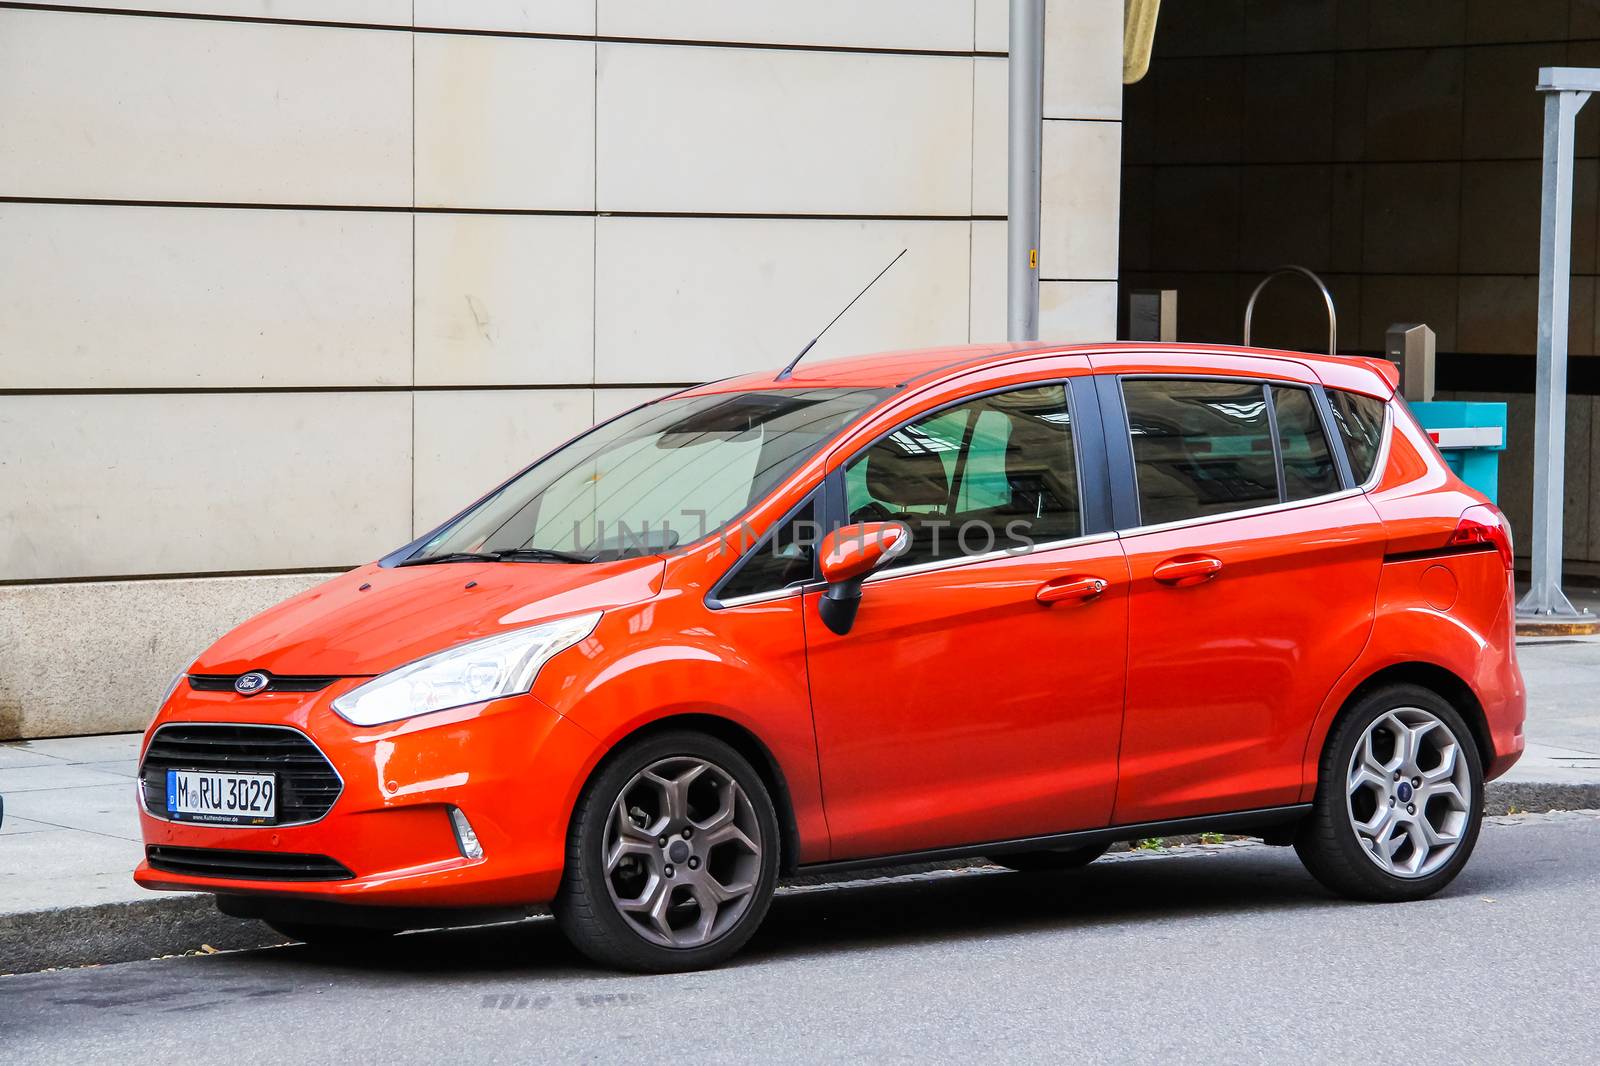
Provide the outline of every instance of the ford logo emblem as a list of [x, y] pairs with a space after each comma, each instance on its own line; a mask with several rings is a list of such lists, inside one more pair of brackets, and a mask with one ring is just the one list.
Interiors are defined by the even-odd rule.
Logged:
[[265, 673], [254, 671], [239, 676], [234, 683], [235, 692], [243, 696], [250, 696], [265, 690], [271, 681]]

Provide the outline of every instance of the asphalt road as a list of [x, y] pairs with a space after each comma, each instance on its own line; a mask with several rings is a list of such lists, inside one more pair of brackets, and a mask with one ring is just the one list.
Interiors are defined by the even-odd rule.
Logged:
[[631, 977], [596, 971], [576, 958], [546, 919], [491, 929], [408, 935], [381, 957], [338, 961], [295, 947], [0, 978], [0, 1046], [7, 1061], [27, 1064], [377, 1062], [788, 1062], [873, 1060], [1435, 1062], [1600, 1061], [1594, 1025], [1600, 990], [1600, 816], [1592, 812], [1509, 818], [1487, 825], [1472, 863], [1445, 895], [1423, 903], [1387, 906], [1335, 902], [1308, 879], [1288, 849], [1236, 846], [1103, 860], [1080, 874], [1028, 876], [983, 869], [786, 892], [746, 954], [721, 971], [666, 977]]

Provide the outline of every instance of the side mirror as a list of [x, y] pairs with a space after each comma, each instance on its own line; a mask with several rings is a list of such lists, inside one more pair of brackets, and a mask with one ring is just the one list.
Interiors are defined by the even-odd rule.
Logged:
[[819, 602], [819, 609], [823, 622], [836, 634], [843, 635], [851, 629], [859, 606], [864, 578], [907, 551], [912, 546], [912, 533], [908, 526], [899, 522], [869, 522], [839, 528], [825, 536], [820, 545], [821, 573], [828, 586]]

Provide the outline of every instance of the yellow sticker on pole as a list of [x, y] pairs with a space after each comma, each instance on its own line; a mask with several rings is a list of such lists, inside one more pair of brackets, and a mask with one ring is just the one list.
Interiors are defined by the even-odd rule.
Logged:
[[1036, 270], [1038, 267], [1038, 252], [1036, 248], [1030, 249], [1029, 262], [1030, 269]]

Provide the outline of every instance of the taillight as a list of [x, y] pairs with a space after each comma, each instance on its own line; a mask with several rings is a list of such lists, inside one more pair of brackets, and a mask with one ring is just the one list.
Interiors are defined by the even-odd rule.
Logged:
[[1463, 512], [1456, 529], [1446, 543], [1450, 546], [1491, 545], [1497, 550], [1507, 571], [1513, 570], [1513, 553], [1510, 529], [1504, 516], [1491, 505], [1474, 505]]

